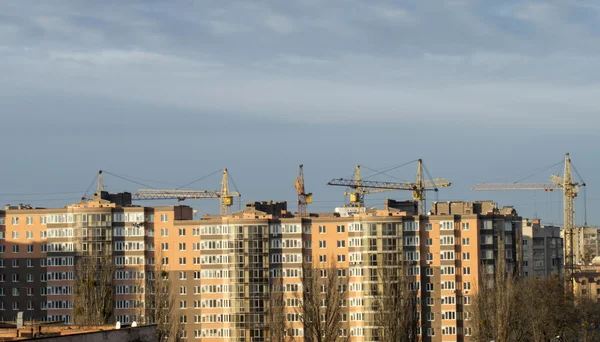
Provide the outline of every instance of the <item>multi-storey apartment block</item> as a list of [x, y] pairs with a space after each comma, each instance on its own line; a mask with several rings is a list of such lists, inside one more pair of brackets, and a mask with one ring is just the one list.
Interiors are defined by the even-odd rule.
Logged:
[[[574, 265], [589, 266], [593, 258], [600, 256], [600, 229], [597, 227], [576, 227], [573, 231], [573, 249]], [[561, 231], [561, 236], [564, 239], [570, 238], [564, 236], [564, 231]]]
[[542, 277], [549, 276], [553, 274], [562, 275], [564, 271], [564, 246], [560, 227], [552, 226], [542, 226], [539, 220], [523, 220], [522, 228], [523, 248], [523, 276], [529, 276]]
[[18, 311], [25, 311], [25, 319], [77, 321], [76, 291], [80, 260], [109, 250], [114, 266], [114, 295], [111, 319], [122, 323], [151, 321], [152, 295], [148, 289], [158, 265], [168, 273], [174, 301], [172, 315], [179, 323], [179, 333], [184, 339], [210, 341], [280, 341], [292, 336], [299, 341], [306, 333], [301, 314], [307, 272], [326, 279], [328, 271], [345, 280], [336, 284], [341, 293], [338, 335], [350, 337], [351, 341], [375, 341], [381, 339], [374, 302], [382, 287], [382, 268], [403, 269], [418, 322], [418, 332], [424, 341], [467, 341], [470, 334], [467, 310], [478, 287], [490, 280], [496, 272], [514, 272], [521, 275], [521, 219], [512, 207], [500, 209], [492, 202], [435, 202], [429, 215], [418, 215], [409, 204], [403, 211], [391, 208], [367, 210], [344, 218], [335, 213], [313, 214], [302, 219], [287, 212], [285, 203], [255, 203], [229, 216], [208, 216], [193, 220], [192, 208], [186, 206], [164, 207], [140, 207], [98, 199], [78, 203], [61, 209], [42, 209], [10, 207], [0, 213], [0, 267], [4, 267], [0, 281], [0, 319], [13, 321]]

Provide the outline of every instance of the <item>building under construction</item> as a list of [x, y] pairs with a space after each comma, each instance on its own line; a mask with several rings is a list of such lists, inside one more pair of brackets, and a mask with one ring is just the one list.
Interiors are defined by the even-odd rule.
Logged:
[[[427, 208], [425, 192], [451, 185], [446, 179], [425, 179], [426, 170], [419, 159], [416, 181], [412, 182], [382, 182], [362, 179], [357, 165], [354, 179], [333, 179], [329, 185], [346, 187], [351, 203], [327, 213], [312, 213], [307, 210], [313, 195], [306, 191], [302, 165], [295, 183], [298, 196], [298, 210], [290, 210], [286, 202], [251, 202], [239, 211], [231, 211], [233, 200], [240, 193], [229, 190], [227, 169], [223, 170], [221, 189], [217, 191], [144, 189], [134, 193], [110, 194], [105, 191], [100, 172], [96, 194], [91, 198], [60, 208], [37, 208], [25, 205], [8, 206], [0, 213], [0, 321], [14, 321], [20, 311], [26, 320], [76, 322], [91, 307], [97, 308], [99, 304], [82, 302], [82, 262], [94, 258], [103, 262], [94, 275], [110, 269], [110, 280], [93, 282], [95, 289], [108, 285], [101, 305], [102, 321], [126, 323], [160, 323], [158, 281], [168, 280], [169, 303], [170, 330], [185, 340], [277, 341], [308, 340], [314, 329], [304, 315], [308, 298], [319, 298], [319, 314], [311, 322], [325, 320], [332, 281], [336, 284], [338, 302], [335, 317], [335, 337], [352, 341], [378, 341], [383, 339], [382, 299], [389, 284], [399, 284], [408, 302], [415, 325], [410, 333], [424, 341], [468, 341], [471, 334], [468, 313], [477, 289], [488, 284], [500, 272], [520, 277], [538, 274], [542, 269], [523, 267], [529, 261], [561, 262], [566, 257], [558, 251], [563, 243], [552, 228], [522, 229], [524, 221], [513, 207], [500, 207], [494, 202], [435, 201]], [[132, 201], [154, 199], [191, 199], [215, 198], [221, 201], [221, 213], [196, 218], [193, 209], [187, 205], [155, 206], [135, 206]], [[364, 206], [364, 196], [371, 193], [406, 189], [412, 193], [412, 201], [385, 200], [381, 210]], [[577, 184], [566, 176], [554, 187], [572, 195]], [[316, 275], [314, 282], [320, 290], [310, 294], [307, 281]], [[544, 274], [565, 272], [559, 267], [543, 269]], [[540, 258], [537, 241], [548, 247]], [[486, 184], [477, 190], [494, 190], [498, 188]], [[523, 242], [535, 243], [530, 251]]]

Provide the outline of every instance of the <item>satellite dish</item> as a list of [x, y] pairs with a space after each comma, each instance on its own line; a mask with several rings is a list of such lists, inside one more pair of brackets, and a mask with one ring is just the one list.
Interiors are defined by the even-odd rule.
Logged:
[[134, 321], [133, 323], [132, 321], [131, 327], [137, 327], [137, 323]]
[[118, 330], [121, 328], [121, 323], [122, 322], [118, 321], [116, 323], [115, 329]]

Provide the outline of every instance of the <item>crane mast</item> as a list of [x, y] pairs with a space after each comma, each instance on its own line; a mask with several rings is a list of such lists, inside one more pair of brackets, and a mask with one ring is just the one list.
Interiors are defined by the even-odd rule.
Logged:
[[572, 165], [569, 153], [566, 152], [564, 162], [564, 172], [563, 177], [554, 174], [549, 177], [550, 183], [483, 183], [477, 184], [470, 190], [541, 190], [546, 191], [563, 190], [563, 221], [565, 253], [565, 272], [566, 270], [565, 278], [570, 280], [568, 286], [572, 286], [572, 278], [575, 267], [573, 245], [573, 233], [575, 226], [575, 198], [578, 194], [580, 186], [586, 186], [585, 182], [578, 183], [573, 180], [572, 169]]
[[231, 207], [233, 203], [233, 197], [230, 193], [228, 181], [228, 176], [227, 167], [223, 171], [223, 176], [221, 184], [220, 203], [221, 201], [220, 211], [221, 216], [231, 215]]
[[295, 188], [297, 192], [298, 200], [298, 217], [307, 217], [307, 204], [312, 203], [312, 193], [305, 193], [305, 186], [303, 170], [303, 166], [301, 163], [299, 166], [299, 173], [295, 181]]

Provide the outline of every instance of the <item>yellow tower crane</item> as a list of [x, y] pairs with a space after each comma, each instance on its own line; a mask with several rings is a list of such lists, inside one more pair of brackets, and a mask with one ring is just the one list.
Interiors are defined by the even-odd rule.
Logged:
[[299, 173], [295, 181], [295, 188], [297, 192], [298, 200], [298, 217], [307, 217], [307, 204], [312, 203], [312, 193], [305, 193], [305, 186], [303, 170], [303, 166], [301, 163], [299, 166]]
[[333, 186], [344, 186], [353, 190], [344, 193], [350, 196], [350, 206], [355, 207], [364, 207], [364, 195], [380, 192], [388, 191], [403, 190], [412, 191], [412, 199], [419, 202], [419, 214], [426, 214], [426, 191], [438, 191], [438, 187], [448, 187], [452, 183], [443, 178], [437, 178], [430, 180], [424, 180], [424, 167], [421, 158], [418, 162], [416, 182], [394, 182], [372, 181], [362, 180], [360, 173], [360, 165], [356, 165], [354, 179], [343, 179], [345, 178], [334, 179], [327, 184]]
[[241, 197], [240, 192], [232, 192], [229, 190], [228, 177], [228, 172], [226, 168], [223, 171], [223, 176], [221, 184], [221, 190], [185, 190], [179, 189], [171, 190], [141, 189], [135, 192], [132, 197], [133, 200], [155, 200], [176, 199], [179, 201], [183, 201], [186, 199], [220, 198], [220, 214], [224, 216], [231, 214], [231, 207], [233, 203], [233, 197]]
[[[563, 215], [564, 225], [563, 225], [565, 240], [565, 262], [566, 266], [565, 269], [566, 273], [565, 278], [571, 280], [575, 267], [574, 263], [573, 242], [573, 231], [575, 227], [575, 198], [578, 194], [580, 186], [586, 186], [585, 182], [574, 182], [572, 172], [572, 165], [569, 153], [566, 152], [564, 162], [564, 174], [562, 177], [552, 174], [549, 179], [550, 183], [483, 183], [477, 184], [470, 189], [473, 190], [541, 190], [546, 191], [563, 190], [563, 200], [564, 210]], [[569, 280], [569, 284], [573, 283]]]

